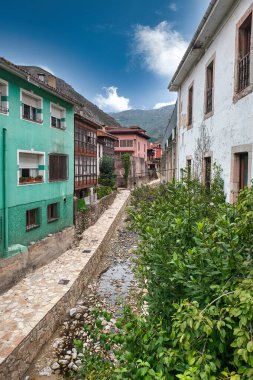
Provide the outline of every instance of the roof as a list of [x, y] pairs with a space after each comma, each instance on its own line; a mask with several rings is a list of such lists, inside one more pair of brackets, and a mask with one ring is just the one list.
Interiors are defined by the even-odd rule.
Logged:
[[145, 130], [137, 126], [130, 126], [128, 127], [106, 127], [106, 130], [113, 134], [117, 135], [130, 134], [136, 134], [147, 139], [150, 139], [150, 136], [147, 135]]
[[22, 68], [16, 65], [2, 57], [0, 57], [0, 67], [26, 80], [30, 83], [45, 90], [62, 99], [73, 105], [76, 103], [74, 99], [68, 96], [62, 92], [50, 86], [29, 73], [29, 72]]
[[211, 0], [206, 12], [203, 17], [187, 49], [177, 69], [168, 86], [170, 91], [177, 91], [182, 83], [185, 79], [193, 67], [205, 53], [206, 50], [212, 41], [215, 35], [221, 26], [224, 22], [226, 17], [230, 13], [233, 8], [240, 0]]
[[93, 127], [97, 129], [101, 128], [101, 125], [97, 123], [96, 123], [92, 120], [77, 113], [74, 114], [75, 119], [77, 119], [82, 122], [86, 123]]
[[45, 83], [51, 82], [52, 78], [54, 78], [56, 88], [62, 93], [72, 98], [75, 102], [75, 112], [79, 113], [83, 112], [80, 114], [96, 123], [103, 125], [111, 125], [120, 126], [120, 123], [116, 121], [113, 117], [103, 111], [90, 101], [81, 94], [76, 91], [73, 87], [62, 79], [54, 75], [42, 68], [35, 66], [19, 66], [20, 68], [25, 70], [38, 79], [40, 74], [44, 74], [44, 81]]
[[106, 137], [114, 140], [118, 140], [118, 138], [107, 132], [100, 129], [98, 130], [97, 131], [97, 136], [100, 137]]

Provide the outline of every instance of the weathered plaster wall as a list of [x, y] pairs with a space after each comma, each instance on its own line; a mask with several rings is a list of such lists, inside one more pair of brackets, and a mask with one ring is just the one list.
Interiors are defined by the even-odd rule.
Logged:
[[[199, 128], [203, 124], [211, 139], [211, 145], [210, 149], [214, 161], [222, 166], [223, 172], [223, 176], [225, 183], [225, 192], [229, 201], [231, 188], [230, 182], [231, 172], [231, 150], [233, 146], [248, 144], [253, 144], [253, 130], [252, 126], [253, 112], [253, 92], [234, 103], [233, 101], [234, 91], [235, 59], [236, 55], [235, 47], [236, 33], [236, 24], [247, 10], [252, 3], [252, 0], [242, 0], [238, 5], [222, 27], [202, 58], [194, 68], [179, 90], [178, 113], [179, 127], [178, 178], [180, 175], [180, 168], [185, 168], [187, 156], [192, 156], [194, 161], [194, 153], [196, 145], [196, 141], [200, 134]], [[215, 60], [214, 75], [214, 108], [213, 115], [206, 119], [204, 113], [205, 70], [207, 62], [211, 59], [212, 56]], [[188, 130], [186, 126], [188, 97], [188, 89], [192, 82], [194, 86], [193, 95], [193, 127]], [[251, 168], [251, 178], [253, 177], [253, 173]]]

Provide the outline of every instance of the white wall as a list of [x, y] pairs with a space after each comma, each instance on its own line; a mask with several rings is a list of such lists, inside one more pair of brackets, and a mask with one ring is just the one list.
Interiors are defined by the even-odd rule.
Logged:
[[[187, 156], [194, 156], [196, 141], [199, 135], [199, 127], [204, 122], [207, 130], [211, 138], [211, 149], [213, 156], [213, 161], [221, 165], [225, 184], [225, 191], [229, 200], [231, 188], [230, 184], [231, 158], [231, 147], [237, 145], [253, 143], [253, 92], [234, 103], [233, 100], [234, 90], [236, 25], [240, 19], [251, 5], [253, 1], [247, 0], [242, 0], [230, 16], [211, 44], [202, 58], [194, 68], [188, 77], [183, 83], [179, 92], [178, 111], [178, 177], [180, 174], [180, 168], [185, 168]], [[207, 63], [214, 54], [215, 56], [214, 81], [214, 114], [204, 121], [204, 102], [205, 80], [205, 72]], [[193, 105], [193, 128], [188, 130], [186, 126], [186, 120], [188, 100], [188, 88], [192, 82], [194, 82]], [[253, 73], [253, 62], [251, 62], [251, 69]], [[251, 168], [251, 179], [253, 177]]]

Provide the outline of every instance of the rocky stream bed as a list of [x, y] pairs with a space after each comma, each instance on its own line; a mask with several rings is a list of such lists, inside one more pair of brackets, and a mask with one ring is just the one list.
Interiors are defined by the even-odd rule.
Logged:
[[[115, 325], [117, 315], [120, 313], [122, 301], [127, 301], [134, 309], [138, 291], [132, 268], [132, 262], [133, 254], [137, 246], [137, 238], [136, 234], [128, 229], [128, 223], [124, 215], [108, 246], [107, 252], [102, 259], [93, 279], [83, 293], [77, 302], [74, 308], [67, 311], [66, 321], [58, 329], [39, 355], [28, 372], [24, 379], [27, 380], [40, 380], [44, 379], [57, 380], [65, 379], [66, 375], [71, 371], [76, 372], [81, 364], [82, 352], [78, 353], [73, 343], [74, 339], [81, 339], [83, 342], [83, 346], [91, 352], [99, 352], [101, 349], [99, 343], [93, 343], [89, 336], [83, 329], [84, 324], [92, 325], [96, 318], [92, 312], [94, 308], [102, 309], [112, 313], [113, 317], [109, 323], [105, 319], [101, 318], [101, 322], [105, 333], [117, 329]], [[108, 358], [113, 361], [114, 359], [112, 356]]]

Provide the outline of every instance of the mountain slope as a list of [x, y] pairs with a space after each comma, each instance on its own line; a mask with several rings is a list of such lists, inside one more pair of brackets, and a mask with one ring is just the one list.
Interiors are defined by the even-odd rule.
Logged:
[[109, 113], [113, 118], [123, 126], [137, 125], [145, 129], [150, 137], [152, 141], [161, 141], [170, 117], [171, 117], [174, 108], [174, 104], [157, 109], [147, 110], [129, 110], [116, 113]]
[[38, 78], [39, 74], [43, 74], [45, 77], [45, 82], [47, 83], [49, 77], [55, 77], [56, 83], [56, 88], [79, 103], [80, 104], [75, 106], [75, 111], [83, 111], [84, 115], [83, 116], [87, 117], [95, 122], [102, 124], [114, 126], [120, 126], [120, 124], [111, 116], [104, 112], [100, 109], [94, 104], [88, 100], [82, 95], [76, 91], [75, 91], [73, 87], [67, 83], [62, 79], [54, 76], [47, 71], [39, 67], [35, 66], [18, 66], [25, 70], [32, 75]]

